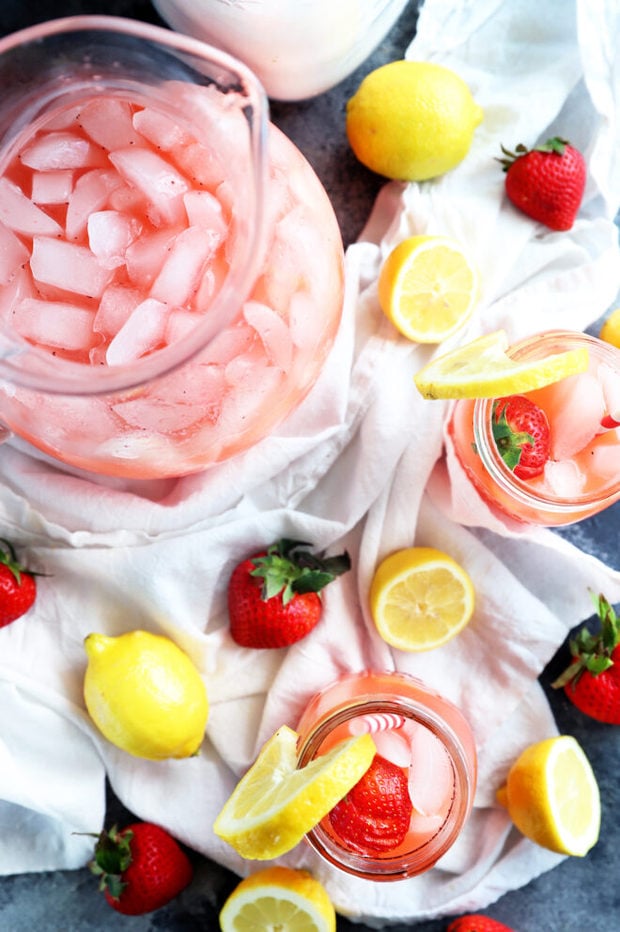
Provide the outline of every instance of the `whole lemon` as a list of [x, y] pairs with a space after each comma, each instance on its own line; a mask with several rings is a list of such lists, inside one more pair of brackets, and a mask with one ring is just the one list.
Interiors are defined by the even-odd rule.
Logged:
[[196, 668], [188, 656], [170, 638], [135, 629], [116, 637], [91, 632], [84, 640], [88, 660], [84, 681], [84, 696], [88, 712], [96, 726], [111, 743], [134, 756], [155, 760], [190, 757], [197, 752], [203, 740], [209, 709], [205, 686]]
[[475, 130], [484, 116], [466, 84], [453, 70], [437, 64], [417, 61], [399, 60], [381, 66], [367, 75], [347, 104], [346, 131], [350, 145], [360, 162], [373, 171], [392, 179], [407, 181], [421, 181], [442, 175], [460, 163], [469, 151]]

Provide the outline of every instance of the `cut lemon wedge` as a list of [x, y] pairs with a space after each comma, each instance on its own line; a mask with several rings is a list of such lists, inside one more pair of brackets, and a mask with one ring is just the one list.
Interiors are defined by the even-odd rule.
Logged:
[[378, 283], [378, 297], [383, 311], [401, 333], [410, 340], [421, 343], [439, 343], [458, 330], [470, 316], [478, 299], [480, 275], [459, 244], [448, 237], [432, 236], [413, 236], [404, 240], [391, 251], [381, 268]]
[[318, 757], [303, 768], [297, 769], [297, 732], [283, 725], [264, 745], [255, 762], [239, 782], [216, 819], [213, 827], [215, 834], [227, 842], [242, 856], [249, 859], [266, 860], [278, 857], [294, 848], [346, 794], [359, 781], [370, 765], [375, 753], [375, 746], [370, 735], [361, 735], [343, 741], [326, 754]]
[[473, 585], [467, 572], [449, 555], [430, 547], [413, 547], [396, 551], [379, 564], [372, 581], [369, 594], [370, 610], [380, 636], [393, 647], [408, 652], [430, 650], [447, 642], [462, 630], [472, 617], [475, 599]]
[[563, 735], [539, 741], [525, 749], [512, 766], [508, 774], [506, 785], [497, 792], [498, 801], [507, 807], [511, 820], [522, 833], [540, 846], [566, 855], [583, 856], [592, 848], [599, 838], [601, 814], [599, 788], [590, 764], [581, 747], [573, 736]]
[[336, 917], [335, 910], [325, 889], [319, 881], [303, 870], [274, 866], [255, 872], [240, 882], [227, 899], [219, 915], [220, 929], [224, 932], [291, 932], [336, 932]]
[[514, 360], [507, 355], [508, 341], [505, 331], [499, 330], [478, 338], [454, 350], [434, 358], [414, 376], [414, 380], [420, 394], [429, 399], [492, 398], [532, 391], [588, 369], [589, 351], [585, 347], [548, 355], [540, 359]]

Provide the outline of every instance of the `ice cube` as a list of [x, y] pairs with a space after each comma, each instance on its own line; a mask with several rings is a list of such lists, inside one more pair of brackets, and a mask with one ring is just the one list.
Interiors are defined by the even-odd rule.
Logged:
[[411, 754], [408, 741], [401, 731], [382, 731], [372, 735], [376, 747], [377, 753], [397, 766], [404, 768], [408, 768], [411, 760]]
[[287, 372], [291, 364], [293, 349], [290, 331], [286, 323], [271, 307], [256, 301], [249, 301], [244, 304], [243, 313], [246, 322], [255, 329], [262, 342], [269, 362]]
[[111, 277], [112, 272], [101, 267], [96, 258], [86, 247], [51, 238], [36, 236], [33, 241], [33, 249], [31, 259], [31, 267], [33, 275], [36, 280], [79, 295], [93, 297], [100, 297]]
[[35, 170], [42, 171], [103, 167], [108, 164], [105, 153], [90, 141], [76, 134], [66, 131], [42, 133], [20, 151], [19, 157], [22, 163]]
[[603, 391], [596, 377], [588, 372], [568, 377], [553, 385], [547, 396], [552, 401], [552, 409], [547, 404], [545, 408], [550, 424], [550, 454], [552, 459], [561, 461], [572, 457], [590, 442], [599, 429], [601, 420], [605, 410]]
[[20, 267], [26, 264], [30, 255], [29, 251], [25, 245], [13, 231], [0, 222], [0, 285], [6, 285], [13, 279]]
[[92, 212], [87, 221], [88, 243], [90, 249], [104, 268], [112, 269], [124, 264], [127, 249], [141, 233], [142, 225], [137, 219], [112, 210], [105, 210]]
[[57, 222], [37, 206], [24, 194], [20, 188], [5, 177], [0, 177], [0, 221], [15, 232], [30, 235], [38, 234], [52, 236], [62, 234], [62, 229]]
[[173, 147], [170, 151], [170, 157], [183, 174], [192, 181], [194, 185], [203, 187], [213, 191], [222, 183], [226, 176], [226, 168], [210, 149], [197, 142], [188, 145], [184, 144]]
[[103, 293], [95, 317], [93, 327], [95, 331], [108, 338], [114, 336], [126, 322], [132, 312], [142, 300], [142, 296], [139, 291], [122, 285], [110, 284]]
[[322, 343], [323, 329], [317, 324], [316, 305], [308, 293], [301, 291], [294, 294], [290, 299], [288, 316], [291, 336], [293, 345], [307, 352], [314, 349], [318, 350]]
[[112, 408], [128, 425], [148, 431], [167, 434], [182, 430], [187, 430], [197, 423], [204, 419], [205, 411], [203, 404], [176, 404], [160, 400], [156, 401], [148, 398], [136, 398], [116, 404]]
[[177, 146], [185, 146], [194, 141], [192, 136], [173, 119], [160, 111], [147, 107], [136, 112], [133, 117], [133, 125], [140, 134], [159, 150], [167, 152]]
[[209, 236], [199, 227], [189, 227], [178, 234], [172, 243], [163, 265], [151, 288], [150, 295], [160, 301], [175, 305], [185, 305], [198, 287], [200, 277], [206, 263], [212, 252], [213, 247]]
[[111, 194], [121, 183], [117, 173], [112, 170], [93, 170], [82, 175], [77, 181], [68, 204], [65, 227], [67, 239], [76, 240], [85, 233], [90, 214], [103, 209], [107, 204]]
[[31, 199], [36, 204], [50, 205], [55, 204], [62, 204], [67, 202], [72, 191], [74, 174], [70, 169], [44, 172], [32, 172], [32, 188]]
[[51, 347], [56, 347], [71, 351], [83, 350], [86, 354], [89, 349], [96, 341], [93, 331], [94, 314], [91, 310], [69, 303], [45, 301], [33, 298], [25, 298], [15, 308], [13, 318], [14, 327], [21, 335], [35, 343]]
[[224, 216], [222, 205], [216, 196], [205, 190], [191, 190], [184, 195], [183, 199], [190, 226], [197, 226], [212, 232], [218, 243], [223, 239], [226, 234], [228, 224]]
[[167, 319], [170, 309], [168, 305], [151, 298], [147, 298], [136, 307], [125, 323], [111, 341], [107, 349], [106, 358], [108, 365], [123, 365], [134, 361], [160, 347], [163, 341], [165, 332]]
[[109, 96], [95, 97], [82, 108], [79, 119], [82, 127], [91, 140], [109, 151], [113, 149], [144, 145], [144, 139], [136, 131], [133, 124], [133, 107], [126, 101]]
[[238, 324], [223, 330], [214, 337], [205, 353], [207, 360], [211, 363], [225, 365], [238, 356], [248, 353], [256, 340], [256, 334], [253, 328], [244, 325]]
[[445, 747], [436, 735], [423, 725], [409, 722], [405, 727], [409, 736], [411, 755], [411, 763], [409, 775], [409, 792], [412, 803], [417, 812], [425, 816], [437, 815], [439, 811], [447, 806], [453, 792], [454, 784], [454, 775], [453, 768]]
[[169, 345], [177, 342], [183, 338], [196, 327], [197, 323], [201, 321], [201, 317], [194, 312], [181, 308], [173, 308], [170, 313], [166, 327], [165, 338], [165, 342]]
[[149, 215], [153, 223], [160, 225], [184, 222], [185, 213], [182, 197], [189, 189], [189, 184], [170, 162], [148, 148], [129, 147], [117, 149], [109, 154], [111, 161], [126, 181], [144, 194], [154, 209]]
[[610, 482], [618, 482], [620, 479], [620, 430], [616, 429], [610, 433], [614, 438], [614, 443], [595, 443], [587, 460], [589, 475]]
[[617, 369], [605, 363], [601, 363], [598, 368], [598, 375], [602, 388], [605, 401], [606, 413], [612, 416], [617, 415], [617, 420], [620, 420], [620, 374]]
[[180, 230], [176, 228], [164, 229], [150, 233], [145, 232], [132, 244], [128, 248], [125, 255], [128, 276], [132, 283], [144, 290], [148, 290], [159, 273], [170, 250], [175, 237]]
[[144, 194], [133, 187], [122, 182], [111, 193], [109, 199], [109, 207], [119, 212], [123, 212], [146, 215], [148, 204], [147, 200]]
[[586, 478], [573, 460], [549, 460], [545, 463], [543, 478], [544, 482], [553, 494], [558, 497], [572, 499], [580, 495], [584, 487]]
[[9, 327], [12, 326], [12, 312], [15, 306], [25, 298], [35, 297], [35, 292], [29, 269], [20, 267], [10, 282], [4, 287], [0, 289], [0, 318], [4, 319]]

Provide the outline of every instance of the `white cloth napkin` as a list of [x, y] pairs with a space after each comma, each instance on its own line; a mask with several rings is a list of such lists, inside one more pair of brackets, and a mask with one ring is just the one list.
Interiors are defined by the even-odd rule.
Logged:
[[[576, 0], [426, 0], [408, 56], [447, 64], [463, 75], [486, 114], [467, 159], [449, 175], [421, 185], [386, 184], [361, 241], [347, 250], [347, 304], [340, 333], [323, 375], [306, 401], [271, 438], [237, 459], [193, 477], [144, 484], [100, 479], [53, 464], [17, 440], [0, 447], [0, 528], [41, 570], [37, 603], [28, 616], [0, 631], [0, 873], [79, 867], [91, 856], [91, 841], [75, 832], [97, 831], [104, 821], [104, 778], [137, 817], [159, 822], [188, 844], [242, 875], [259, 865], [245, 862], [212, 834], [213, 819], [262, 744], [282, 722], [294, 727], [308, 698], [342, 672], [367, 667], [404, 670], [419, 675], [461, 706], [475, 732], [481, 763], [475, 808], [463, 836], [435, 869], [403, 883], [374, 884], [350, 878], [328, 867], [303, 844], [282, 861], [308, 867], [323, 880], [339, 912], [380, 925], [480, 908], [557, 864], [560, 858], [520, 837], [493, 799], [495, 790], [521, 748], [557, 730], [537, 677], [573, 625], [591, 614], [590, 588], [620, 602], [620, 575], [550, 531], [500, 522], [462, 489], [462, 477], [441, 459], [446, 406], [417, 397], [411, 378], [431, 352], [399, 338], [377, 308], [376, 278], [383, 255], [401, 238], [415, 232], [442, 232], [468, 242], [483, 272], [484, 296], [464, 338], [502, 326], [514, 337], [557, 325], [583, 330], [609, 307], [619, 291], [620, 253], [613, 220], [620, 203], [618, 100], [620, 14], [617, 3]], [[205, 679], [212, 709], [201, 754], [192, 760], [155, 763], [132, 758], [101, 739], [85, 712], [82, 696], [85, 634], [95, 630], [113, 634], [140, 627], [170, 635], [191, 655]], [[313, 541], [317, 547], [350, 550], [354, 569], [325, 590], [325, 618], [310, 636], [287, 651], [249, 651], [235, 646], [227, 633], [226, 582], [236, 561], [282, 535]], [[365, 602], [376, 561], [395, 548], [429, 544], [449, 552], [467, 568], [476, 585], [476, 615], [457, 640], [422, 656], [391, 651], [374, 630]], [[552, 233], [515, 211], [504, 199], [499, 144], [534, 143], [558, 131], [585, 152], [590, 167], [585, 202], [572, 232]]]

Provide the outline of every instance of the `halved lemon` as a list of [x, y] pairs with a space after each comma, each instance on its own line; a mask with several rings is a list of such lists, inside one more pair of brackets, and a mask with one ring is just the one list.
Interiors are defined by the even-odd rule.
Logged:
[[542, 847], [567, 855], [584, 856], [599, 839], [601, 814], [599, 788], [591, 766], [582, 748], [573, 736], [561, 735], [532, 744], [522, 752], [510, 769], [505, 786], [498, 790], [497, 800], [506, 806], [512, 821], [523, 834]]
[[378, 281], [378, 298], [383, 311], [401, 333], [410, 340], [421, 343], [439, 343], [458, 330], [471, 315], [479, 296], [479, 274], [459, 243], [447, 237], [421, 235], [407, 238], [391, 251], [382, 266]]
[[336, 932], [336, 914], [328, 894], [320, 882], [303, 870], [274, 866], [255, 872], [240, 882], [227, 899], [219, 915], [220, 929], [224, 932], [302, 932]]
[[508, 339], [504, 330], [498, 330], [478, 338], [445, 354], [435, 357], [414, 376], [416, 386], [423, 397], [430, 399], [491, 398], [527, 392], [550, 384], [587, 369], [589, 358], [588, 350], [584, 347], [548, 355], [540, 359], [531, 360], [513, 360], [507, 355]]
[[297, 769], [297, 732], [283, 725], [264, 745], [255, 762], [242, 778], [217, 817], [213, 826], [215, 834], [227, 842], [243, 857], [258, 860], [273, 859], [291, 850], [346, 794], [359, 781], [370, 765], [375, 753], [375, 746], [370, 735], [357, 736], [343, 741], [326, 754], [316, 758], [303, 768]]
[[396, 551], [383, 560], [376, 569], [369, 592], [370, 611], [380, 636], [393, 647], [408, 652], [430, 650], [449, 641], [461, 631], [472, 617], [475, 600], [474, 587], [468, 574], [452, 557], [432, 547], [412, 547]]

